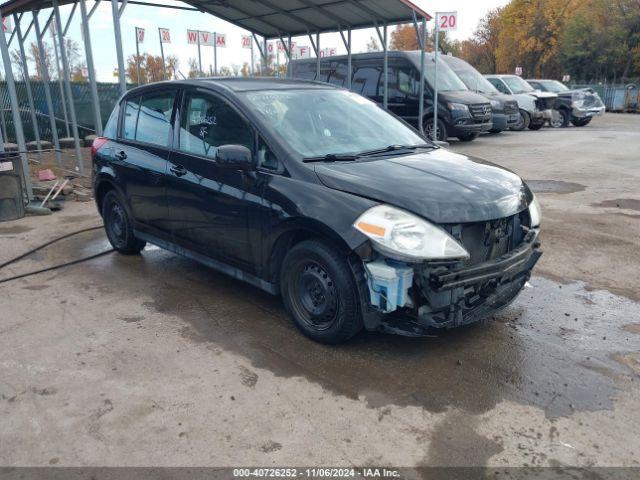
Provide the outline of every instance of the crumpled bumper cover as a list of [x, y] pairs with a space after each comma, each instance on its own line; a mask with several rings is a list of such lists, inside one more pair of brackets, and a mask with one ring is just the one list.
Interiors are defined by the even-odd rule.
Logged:
[[513, 301], [529, 279], [533, 268], [542, 254], [538, 240], [539, 229], [531, 229], [517, 248], [498, 258], [469, 267], [435, 269], [428, 277], [428, 284], [423, 287], [423, 295], [431, 302], [418, 310], [418, 323], [424, 327], [451, 328], [478, 321], [487, 316], [495, 313]]
[[573, 117], [580, 118], [587, 118], [592, 117], [601, 116], [605, 113], [606, 107], [602, 106], [598, 107], [583, 109], [574, 107], [572, 111]]

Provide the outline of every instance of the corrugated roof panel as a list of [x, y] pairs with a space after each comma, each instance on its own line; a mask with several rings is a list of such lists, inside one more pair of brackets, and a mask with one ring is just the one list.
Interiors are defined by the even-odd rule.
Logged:
[[[375, 22], [391, 24], [411, 22], [413, 9], [420, 17], [432, 18], [409, 0], [182, 0], [187, 4], [262, 36], [268, 37], [304, 35], [308, 33], [336, 31], [340, 28], [364, 28], [373, 26]], [[40, 9], [51, 8], [51, 0], [7, 0], [0, 6], [3, 16]], [[75, 2], [73, 0], [60, 0], [61, 5]], [[146, 0], [150, 2], [159, 0]]]

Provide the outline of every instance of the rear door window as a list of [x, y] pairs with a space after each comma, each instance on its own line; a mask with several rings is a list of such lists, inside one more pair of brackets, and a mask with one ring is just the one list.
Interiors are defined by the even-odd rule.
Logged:
[[222, 99], [214, 96], [197, 92], [188, 92], [185, 96], [181, 118], [180, 139], [180, 150], [185, 152], [208, 157], [215, 158], [218, 147], [224, 145], [243, 145], [253, 151], [253, 131], [250, 127], [231, 105]]
[[171, 130], [171, 120], [176, 93], [175, 91], [165, 91], [165, 92], [143, 95], [138, 114], [138, 118], [135, 139], [141, 142], [162, 146], [168, 146]]

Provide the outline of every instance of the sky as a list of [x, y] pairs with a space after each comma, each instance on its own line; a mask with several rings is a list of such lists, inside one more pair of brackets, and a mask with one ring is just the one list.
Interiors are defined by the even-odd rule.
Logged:
[[[139, 46], [142, 53], [147, 52], [154, 55], [160, 55], [158, 27], [171, 29], [172, 43], [164, 45], [166, 55], [176, 55], [179, 60], [179, 71], [187, 75], [189, 58], [197, 58], [197, 46], [187, 44], [187, 29], [224, 33], [227, 37], [227, 48], [218, 48], [218, 67], [236, 65], [251, 61], [250, 50], [241, 48], [241, 36], [248, 33], [240, 28], [207, 14], [171, 9], [165, 9], [129, 4], [126, 8], [121, 20], [122, 39], [125, 58], [135, 53], [135, 27], [146, 28], [145, 42]], [[90, 30], [98, 81], [117, 82], [113, 69], [117, 66], [110, 1], [106, 0], [100, 4], [90, 22]], [[432, 15], [436, 12], [458, 11], [458, 30], [450, 35], [459, 40], [471, 37], [479, 21], [490, 9], [507, 4], [509, 0], [413, 0], [417, 5]], [[367, 42], [375, 33], [373, 29], [355, 30], [352, 35], [354, 53], [365, 51]], [[338, 54], [347, 53], [338, 33], [321, 35], [321, 48], [334, 47], [338, 49]], [[80, 30], [80, 17], [78, 8], [67, 35], [82, 45]], [[213, 47], [201, 46], [203, 70], [208, 71], [213, 62]], [[71, 5], [60, 7], [64, 24], [71, 10]], [[31, 15], [26, 13], [21, 23], [24, 31], [31, 20]], [[311, 45], [307, 37], [293, 38], [300, 45]], [[159, 3], [185, 5], [178, 1], [168, 0], [155, 0]], [[25, 42], [35, 41], [32, 31]], [[41, 23], [45, 22], [46, 11], [41, 14]], [[255, 47], [256, 66], [258, 62], [258, 51]], [[434, 21], [428, 23], [429, 30], [434, 27]], [[45, 36], [46, 41], [51, 42], [50, 36]], [[284, 62], [284, 53], [280, 59]], [[89, 9], [93, 2], [88, 2]]]

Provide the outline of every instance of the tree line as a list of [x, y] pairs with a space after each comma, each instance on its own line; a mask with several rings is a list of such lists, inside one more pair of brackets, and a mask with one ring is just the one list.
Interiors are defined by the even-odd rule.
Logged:
[[[522, 68], [524, 78], [561, 78], [565, 75], [571, 75], [573, 82], [595, 83], [599, 82], [618, 83], [640, 81], [640, 0], [512, 0], [506, 6], [492, 10], [480, 21], [472, 38], [462, 41], [452, 41], [443, 33], [440, 38], [441, 51], [465, 59], [482, 73], [514, 73], [517, 66]], [[390, 49], [410, 50], [419, 48], [413, 25], [404, 25], [396, 28], [391, 35]], [[426, 48], [433, 51], [433, 31], [431, 29]]]

